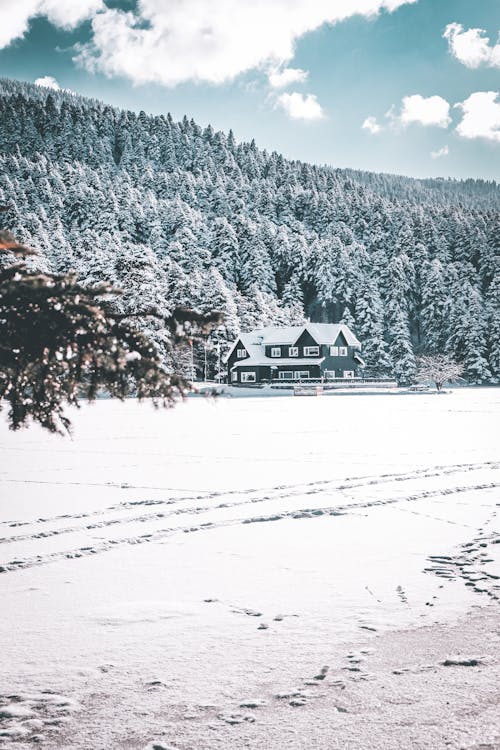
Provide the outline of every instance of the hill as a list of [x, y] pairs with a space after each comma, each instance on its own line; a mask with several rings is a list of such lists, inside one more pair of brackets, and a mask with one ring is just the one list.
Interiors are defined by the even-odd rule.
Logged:
[[11, 205], [9, 224], [19, 238], [41, 249], [37, 264], [56, 271], [76, 269], [83, 281], [109, 280], [125, 291], [117, 304], [121, 312], [136, 316], [140, 326], [151, 333], [161, 349], [167, 336], [151, 313], [167, 313], [174, 305], [185, 304], [204, 312], [215, 308], [225, 312], [225, 324], [211, 336], [208, 364], [214, 364], [216, 343], [223, 347], [243, 328], [301, 322], [305, 316], [317, 321], [348, 322], [364, 344], [364, 356], [372, 372], [391, 373], [403, 381], [413, 374], [416, 352], [448, 352], [465, 363], [468, 378], [476, 383], [500, 378], [500, 186], [480, 180], [421, 180], [312, 165], [261, 150], [253, 143], [237, 143], [233, 135], [201, 128], [192, 120], [123, 111], [68, 92], [56, 92], [29, 84], [0, 79], [0, 202]]

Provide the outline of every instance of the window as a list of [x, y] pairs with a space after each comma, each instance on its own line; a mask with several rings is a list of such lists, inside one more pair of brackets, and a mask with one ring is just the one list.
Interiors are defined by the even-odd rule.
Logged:
[[254, 372], [242, 372], [241, 375], [241, 382], [256, 382], [256, 373]]
[[272, 347], [271, 350], [271, 357], [281, 357], [281, 347]]
[[289, 380], [293, 379], [293, 372], [291, 371], [280, 371], [277, 377], [281, 380]]
[[247, 354], [245, 349], [244, 348], [242, 349], [237, 349], [237, 358], [242, 359], [240, 358], [245, 358]]
[[319, 356], [319, 346], [307, 346], [305, 347], [304, 348], [304, 356]]
[[294, 377], [296, 380], [307, 379], [309, 378], [309, 371], [295, 371], [294, 373]]
[[232, 383], [233, 382], [237, 382], [238, 378], [238, 374], [237, 371], [232, 371], [231, 376]]
[[333, 370], [325, 370], [324, 373], [325, 379], [330, 380], [336, 379], [335, 378], [335, 371]]
[[339, 347], [339, 356], [340, 356], [344, 357], [348, 355], [348, 352], [347, 347]]
[[343, 371], [343, 376], [345, 379], [349, 379], [354, 378], [354, 372], [351, 370], [347, 370]]
[[298, 357], [298, 347], [289, 347], [289, 357]]
[[339, 347], [337, 346], [330, 346], [330, 356], [339, 356]]

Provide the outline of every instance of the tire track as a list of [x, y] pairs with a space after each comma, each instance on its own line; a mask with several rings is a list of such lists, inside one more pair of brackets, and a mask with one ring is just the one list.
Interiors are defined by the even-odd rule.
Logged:
[[[70, 520], [78, 520], [104, 516], [110, 512], [140, 507], [150, 507], [162, 505], [171, 505], [191, 501], [206, 501], [238, 495], [247, 496], [258, 493], [266, 493], [252, 501], [244, 501], [240, 504], [251, 502], [259, 502], [291, 496], [314, 494], [324, 491], [344, 491], [399, 481], [409, 481], [416, 478], [431, 478], [437, 476], [478, 470], [486, 468], [496, 469], [500, 468], [500, 462], [486, 462], [474, 464], [463, 464], [441, 465], [399, 473], [387, 473], [379, 475], [368, 475], [344, 480], [339, 485], [336, 480], [319, 480], [314, 482], [289, 485], [280, 484], [266, 490], [256, 488], [202, 492], [194, 495], [156, 500], [147, 500], [127, 501], [88, 513], [62, 514], [25, 521], [1, 521], [0, 524], [12, 528]], [[109, 483], [103, 486], [122, 487], [128, 489], [140, 489], [142, 488]], [[8, 537], [0, 538], [0, 543], [10, 541]], [[26, 539], [35, 535], [26, 535]], [[146, 489], [162, 489], [148, 487]], [[164, 488], [170, 492], [172, 488]]]
[[14, 560], [0, 567], [0, 572], [6, 573], [29, 568], [66, 559], [75, 559], [102, 553], [126, 544], [134, 545], [158, 541], [178, 533], [190, 533], [244, 524], [259, 523], [291, 519], [316, 518], [327, 515], [333, 516], [346, 515], [353, 511], [399, 503], [409, 503], [428, 498], [491, 489], [500, 487], [500, 482], [492, 482], [474, 485], [453, 487], [440, 490], [430, 490], [412, 494], [405, 497], [398, 497], [344, 505], [331, 506], [323, 508], [307, 508], [268, 515], [243, 518], [222, 520], [216, 523], [212, 522], [203, 523], [198, 526], [182, 526], [165, 528], [154, 532], [118, 539], [106, 540], [100, 544], [82, 547], [75, 549], [38, 555], [22, 560]]
[[[48, 539], [67, 534], [87, 532], [127, 523], [144, 523], [148, 521], [156, 521], [178, 515], [197, 515], [210, 511], [223, 510], [276, 500], [281, 500], [294, 497], [336, 492], [372, 486], [376, 484], [391, 483], [398, 481], [410, 481], [415, 478], [414, 473], [404, 475], [390, 475], [381, 482], [380, 477], [369, 481], [331, 486], [328, 480], [305, 484], [288, 486], [285, 491], [277, 491], [273, 494], [273, 489], [280, 490], [282, 488], [274, 488], [257, 497], [230, 502], [221, 502], [216, 505], [201, 505], [190, 507], [175, 508], [171, 510], [123, 517], [110, 518], [92, 523], [69, 526], [0, 538], [0, 545], [18, 542]], [[117, 510], [127, 508], [131, 510], [139, 507], [165, 505], [176, 505], [191, 498], [176, 498], [176, 499], [145, 501], [133, 501], [112, 507]], [[432, 478], [452, 473], [449, 469], [447, 472], [439, 471], [430, 471], [418, 474], [419, 478]], [[218, 499], [233, 493], [214, 493], [210, 496], [196, 496], [196, 500]], [[77, 519], [89, 518], [92, 514], [82, 514], [75, 516], [58, 516], [54, 520], [73, 518]], [[51, 519], [39, 519], [39, 522], [47, 523]], [[454, 469], [454, 473], [466, 473], [462, 470]], [[254, 490], [248, 490], [237, 494], [247, 494]], [[348, 508], [356, 507], [349, 503]], [[107, 511], [96, 513], [104, 515]], [[473, 470], [469, 467], [466, 471]]]

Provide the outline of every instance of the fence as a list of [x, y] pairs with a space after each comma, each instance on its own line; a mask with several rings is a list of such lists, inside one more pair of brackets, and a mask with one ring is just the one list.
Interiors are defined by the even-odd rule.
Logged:
[[258, 383], [237, 383], [229, 384], [234, 387], [257, 388], [270, 387], [271, 389], [297, 391], [316, 390], [321, 389], [321, 392], [328, 390], [343, 389], [347, 388], [352, 389], [388, 389], [397, 387], [397, 381], [387, 378], [351, 378], [319, 379], [310, 378], [302, 380], [270, 381], [262, 381]]

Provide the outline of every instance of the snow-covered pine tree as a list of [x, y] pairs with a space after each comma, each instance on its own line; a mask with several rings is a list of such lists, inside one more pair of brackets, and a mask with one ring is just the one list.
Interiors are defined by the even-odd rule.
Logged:
[[447, 344], [447, 352], [452, 355], [454, 359], [464, 364], [464, 376], [472, 383], [488, 382], [492, 377], [486, 356], [487, 352], [487, 319], [481, 295], [478, 289], [472, 286], [470, 280], [457, 280], [453, 290], [452, 308], [450, 318], [450, 334]]
[[366, 364], [366, 376], [385, 377], [389, 375], [392, 368], [386, 342], [384, 338], [384, 318], [381, 299], [375, 279], [367, 279], [360, 290], [355, 309], [356, 333], [362, 344], [362, 356]]
[[[159, 267], [170, 277], [173, 261], [181, 265], [178, 294], [194, 304], [203, 285], [203, 275], [217, 268], [239, 311], [238, 322], [267, 320], [275, 324], [303, 312], [311, 319], [337, 323], [346, 304], [357, 317], [358, 302], [366, 282], [374, 279], [388, 323], [395, 295], [393, 276], [399, 274], [405, 283], [397, 285], [401, 308], [407, 317], [412, 350], [445, 349], [452, 345], [445, 301], [455, 299], [455, 278], [461, 278], [481, 294], [471, 313], [480, 321], [490, 320], [490, 284], [498, 271], [500, 186], [490, 181], [420, 180], [305, 164], [257, 149], [256, 143], [235, 143], [234, 134], [225, 135], [209, 127], [203, 129], [187, 117], [176, 123], [169, 114], [154, 117], [123, 111], [69, 93], [1, 79], [0, 84], [0, 200], [12, 206], [9, 224], [22, 239], [39, 247], [42, 255], [34, 261], [41, 270], [77, 268], [90, 283], [103, 279], [116, 284], [115, 260], [124, 251], [148, 248], [150, 269], [144, 265], [134, 273], [134, 288], [126, 291], [138, 301], [148, 298], [151, 275]], [[492, 341], [488, 332], [487, 357], [491, 361]], [[255, 289], [261, 293], [259, 304], [250, 298]], [[435, 259], [441, 263], [440, 279], [432, 263]], [[157, 335], [152, 319], [146, 325]], [[243, 291], [248, 302], [240, 302]]]
[[500, 381], [500, 272], [494, 276], [488, 291], [486, 302], [487, 338], [487, 347], [489, 367], [493, 378], [495, 382]]

